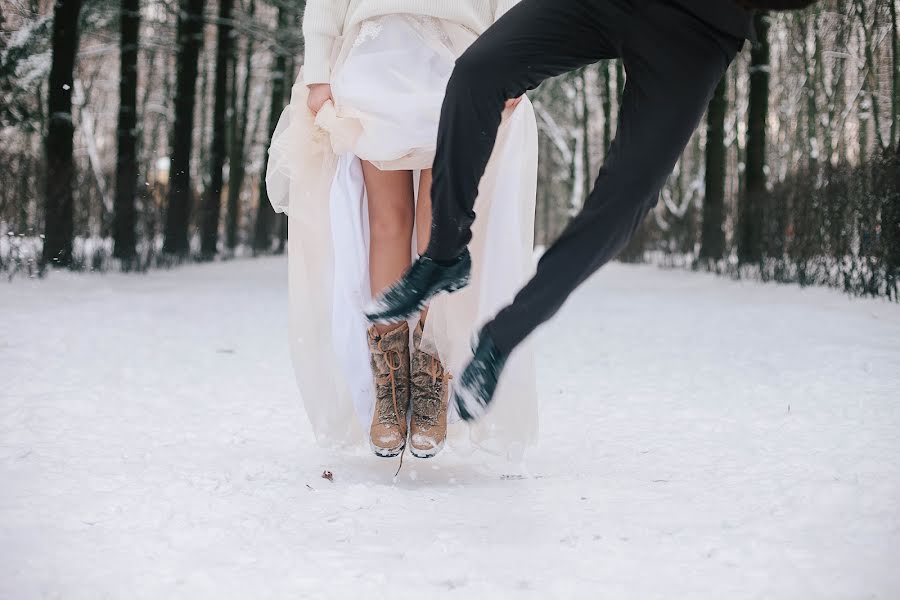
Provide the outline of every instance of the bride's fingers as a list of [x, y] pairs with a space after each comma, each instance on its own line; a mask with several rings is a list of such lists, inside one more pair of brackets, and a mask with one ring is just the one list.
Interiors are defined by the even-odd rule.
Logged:
[[333, 100], [329, 97], [322, 99], [313, 99], [308, 102], [308, 107], [311, 112], [315, 115], [319, 112], [326, 103]]
[[326, 102], [332, 101], [332, 97], [330, 85], [326, 84], [315, 84], [310, 86], [309, 87], [309, 95], [307, 99], [307, 105], [309, 109], [314, 115], [318, 113]]

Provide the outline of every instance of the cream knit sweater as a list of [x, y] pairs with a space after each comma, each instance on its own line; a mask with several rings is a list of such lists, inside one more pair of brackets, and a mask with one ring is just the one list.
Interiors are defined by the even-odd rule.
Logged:
[[330, 82], [331, 56], [336, 40], [346, 31], [366, 19], [383, 15], [404, 13], [434, 17], [463, 25], [480, 34], [519, 0], [307, 0], [303, 21], [303, 32], [305, 41], [304, 80], [306, 84]]

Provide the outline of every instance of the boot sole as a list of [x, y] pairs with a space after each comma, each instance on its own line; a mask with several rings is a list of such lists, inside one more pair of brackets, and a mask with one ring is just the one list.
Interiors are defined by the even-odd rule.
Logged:
[[468, 390], [455, 388], [451, 390], [450, 403], [456, 407], [457, 413], [461, 419], [467, 422], [478, 420], [487, 413], [490, 402], [485, 404]]
[[467, 274], [464, 278], [453, 283], [447, 286], [448, 287], [444, 290], [448, 293], [452, 293], [463, 289], [469, 285], [471, 281], [471, 275]]
[[384, 458], [392, 458], [400, 455], [403, 451], [406, 445], [405, 443], [394, 449], [386, 449], [375, 446], [370, 439], [370, 447], [375, 455]]
[[410, 448], [410, 452], [414, 457], [422, 459], [426, 459], [431, 458], [435, 456], [442, 451], [446, 441], [442, 441], [441, 443], [430, 449], [426, 450], [419, 450], [412, 446]]
[[462, 278], [443, 287], [439, 287], [432, 290], [424, 296], [415, 307], [407, 311], [385, 312], [387, 311], [378, 312], [377, 308], [371, 306], [366, 309], [366, 317], [370, 323], [382, 325], [389, 324], [408, 319], [422, 311], [434, 297], [442, 293], [454, 293], [467, 287], [471, 281], [471, 274], [469, 273]]

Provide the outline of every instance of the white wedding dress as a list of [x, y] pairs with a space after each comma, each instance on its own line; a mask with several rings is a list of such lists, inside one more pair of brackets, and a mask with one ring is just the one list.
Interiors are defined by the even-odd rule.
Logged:
[[[314, 118], [307, 107], [307, 88], [300, 77], [293, 87], [290, 105], [284, 110], [272, 139], [266, 180], [268, 195], [276, 210], [289, 214], [289, 267], [291, 351], [301, 397], [318, 441], [327, 444], [343, 444], [365, 439], [374, 409], [374, 383], [369, 364], [364, 306], [369, 302], [367, 201], [360, 159], [368, 160], [382, 170], [420, 170], [432, 167], [442, 97], [456, 57], [477, 37], [462, 26], [432, 18], [407, 15], [389, 15], [365, 21], [338, 41], [332, 67], [332, 103], [327, 103]], [[423, 339], [424, 347], [443, 361], [451, 374], [458, 373], [472, 353], [469, 347], [472, 334], [505, 305], [531, 274], [537, 159], [537, 131], [532, 107], [527, 99], [505, 115], [494, 152], [480, 187], [472, 242], [473, 270], [471, 286], [455, 294], [438, 296], [431, 305]], [[516, 459], [537, 436], [537, 405], [532, 351], [525, 343], [511, 357], [491, 412], [470, 430], [472, 441], [486, 450]], [[451, 424], [451, 445], [464, 428]]]

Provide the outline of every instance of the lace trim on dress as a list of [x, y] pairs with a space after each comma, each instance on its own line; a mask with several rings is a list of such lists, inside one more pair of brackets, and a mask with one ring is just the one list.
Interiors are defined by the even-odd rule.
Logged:
[[376, 39], [380, 35], [384, 28], [383, 23], [376, 19], [370, 19], [363, 22], [360, 27], [356, 39], [354, 40], [353, 47], [355, 48], [360, 46], [367, 41]]
[[[411, 23], [412, 27], [424, 33], [423, 37], [430, 37], [434, 39], [439, 39], [441, 43], [449, 47], [452, 46], [453, 42], [442, 21], [434, 17], [410, 14], [399, 15]], [[356, 38], [353, 43], [353, 48], [357, 48], [366, 42], [374, 40], [380, 36], [384, 29], [383, 20], [387, 17], [381, 16], [365, 20], [359, 26]], [[468, 31], [472, 31], [469, 27], [461, 26]]]

